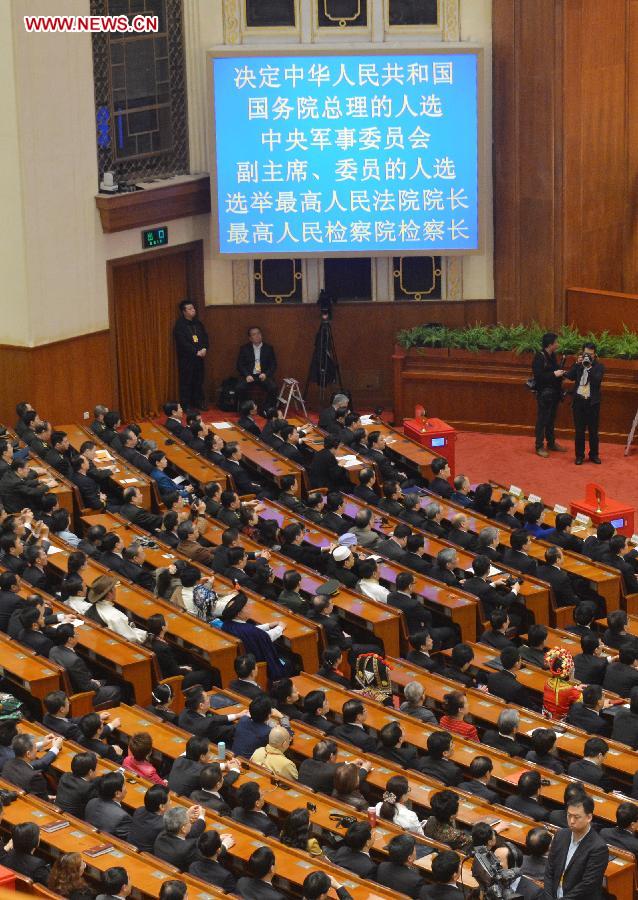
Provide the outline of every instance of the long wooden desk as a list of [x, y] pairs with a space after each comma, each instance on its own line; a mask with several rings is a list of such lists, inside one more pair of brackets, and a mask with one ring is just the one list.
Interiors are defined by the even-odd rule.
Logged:
[[[426, 600], [432, 609], [448, 617], [459, 626], [464, 639], [470, 640], [476, 638], [477, 620], [477, 599], [471, 595], [449, 590], [447, 586], [414, 572], [418, 587], [414, 588]], [[263, 500], [261, 518], [276, 520], [280, 527], [293, 523], [302, 524], [306, 530], [304, 540], [312, 545], [320, 548], [328, 546], [335, 540], [333, 533], [293, 513], [289, 510], [269, 500]], [[385, 579], [393, 585], [397, 574], [408, 569], [389, 560], [384, 560], [380, 567], [385, 574]], [[365, 557], [376, 554], [372, 551], [358, 549], [358, 553]]]
[[[83, 443], [90, 440], [95, 443], [98, 455], [94, 462], [95, 466], [100, 469], [110, 469], [113, 473], [110, 481], [122, 491], [129, 487], [135, 486], [141, 491], [143, 499], [143, 505], [145, 509], [150, 509], [152, 500], [150, 478], [135, 467], [131, 466], [125, 459], [118, 454], [107, 444], [101, 440], [88, 428], [80, 424], [73, 423], [59, 426], [59, 429], [66, 432], [70, 443], [74, 450], [78, 452]], [[106, 458], [104, 454], [108, 454], [111, 459]]]
[[[458, 820], [469, 828], [478, 821], [497, 816], [500, 820], [499, 835], [524, 847], [526, 833], [537, 824], [508, 808], [488, 804], [479, 798], [455, 789], [461, 798]], [[121, 731], [127, 735], [143, 730], [150, 730], [153, 735], [154, 747], [170, 759], [174, 759], [181, 754], [190, 735], [134, 707], [121, 706], [111, 711], [112, 716], [121, 718]], [[377, 800], [381, 799], [388, 777], [401, 773], [408, 778], [413, 806], [424, 816], [430, 813], [430, 795], [441, 789], [440, 783], [412, 770], [404, 770], [390, 762], [370, 756], [373, 767], [365, 782], [373, 789]], [[324, 736], [320, 732], [295, 720], [295, 733], [291, 750], [296, 759], [312, 758], [312, 747]], [[621, 855], [609, 865], [607, 874], [616, 888], [629, 884], [633, 878], [634, 863], [631, 854]], [[339, 761], [354, 763], [361, 755], [359, 750], [337, 739]], [[247, 700], [229, 691], [223, 693], [237, 701], [235, 705], [223, 708], [225, 713], [246, 709]], [[609, 816], [608, 821], [615, 821], [615, 808], [621, 800], [611, 796], [601, 811]], [[315, 677], [316, 686], [322, 689], [331, 684]], [[61, 753], [60, 766], [65, 767], [70, 764]], [[298, 793], [304, 790], [300, 784], [293, 787]], [[322, 794], [312, 794], [315, 804]], [[336, 801], [330, 797], [328, 804], [332, 808]], [[100, 765], [116, 766], [100, 760]], [[250, 766], [250, 771], [260, 771], [258, 767]], [[524, 767], [535, 768], [531, 762]], [[384, 821], [383, 828], [392, 827]], [[356, 815], [349, 807], [348, 814]], [[631, 895], [619, 893], [619, 897]]]
[[405, 463], [410, 469], [417, 470], [420, 476], [430, 481], [434, 476], [430, 464], [439, 456], [405, 435], [400, 431], [393, 428], [381, 420], [376, 420], [363, 426], [367, 434], [374, 431], [378, 431], [385, 437], [387, 448], [391, 457], [395, 457], [397, 461]]
[[[537, 621], [547, 621], [549, 614], [549, 591], [548, 586], [538, 580], [524, 576], [520, 594], [525, 600], [525, 604], [534, 614]], [[466, 570], [470, 568], [474, 555], [442, 538], [439, 538], [417, 528], [412, 528], [413, 532], [423, 536], [426, 553], [434, 559], [440, 550], [448, 548], [453, 548], [457, 552], [459, 568]], [[373, 529], [384, 536], [390, 536], [397, 524], [403, 524], [400, 519], [390, 516], [384, 512], [378, 514], [373, 521]], [[345, 499], [345, 510], [347, 515], [354, 517], [359, 510], [367, 508], [364, 502], [348, 495]], [[506, 571], [519, 575], [506, 567], [501, 567]], [[460, 589], [455, 589], [454, 593], [460, 593]], [[477, 602], [477, 598], [468, 594], [472, 598]]]
[[[46, 470], [41, 474], [35, 473], [38, 480], [42, 482], [49, 481], [55, 482], [55, 485], [49, 486], [48, 491], [56, 496], [60, 507], [66, 509], [72, 519], [74, 513], [73, 500], [73, 487], [69, 481], [59, 472], [53, 467], [48, 464], [33, 451], [30, 450], [30, 457], [27, 461], [27, 464], [30, 469], [39, 469]], [[13, 441], [17, 441], [22, 448], [26, 446], [11, 429], [7, 429], [7, 438]]]
[[[150, 704], [153, 684], [152, 671], [153, 653], [140, 645], [130, 642], [116, 633], [77, 613], [55, 598], [44, 592], [36, 590], [30, 585], [21, 583], [20, 594], [25, 597], [35, 593], [39, 594], [54, 612], [71, 615], [82, 624], [74, 626], [81, 656], [88, 660], [89, 664], [96, 663], [103, 669], [114, 674], [117, 678], [132, 683], [137, 701], [140, 705]], [[65, 552], [61, 541], [54, 540], [54, 546], [60, 547], [60, 552]]]
[[[346, 621], [352, 622], [358, 626], [371, 629], [377, 638], [382, 641], [386, 653], [399, 653], [401, 618], [400, 613], [394, 609], [342, 586], [332, 600]], [[292, 570], [297, 571], [302, 576], [301, 589], [313, 595], [319, 586], [325, 583], [326, 577], [305, 567], [281, 553], [272, 551], [269, 563], [280, 583], [285, 571]], [[207, 517], [205, 530], [202, 535], [212, 543], [220, 545], [224, 529], [223, 525]], [[259, 551], [264, 549], [261, 545], [240, 533], [239, 542], [247, 551]]]
[[[86, 875], [92, 880], [99, 882], [104, 871], [113, 866], [121, 866], [125, 868], [135, 891], [143, 897], [157, 898], [164, 881], [178, 877], [189, 886], [189, 897], [205, 900], [209, 898], [222, 898], [226, 896], [223, 892], [189, 875], [178, 874], [175, 868], [159, 859], [143, 853], [139, 853], [127, 843], [97, 830], [90, 825], [67, 814], [62, 814], [52, 805], [21, 792], [17, 800], [3, 809], [2, 821], [5, 826], [12, 827], [21, 823], [32, 822], [40, 827], [40, 851], [52, 859], [67, 853], [80, 852], [87, 867]], [[84, 852], [101, 843], [111, 845], [110, 850], [97, 857], [90, 857]], [[43, 826], [62, 820], [68, 821], [67, 827], [51, 832], [42, 831]], [[0, 786], [7, 789], [13, 789], [9, 782], [0, 780]]]
[[[235, 676], [233, 663], [235, 658], [243, 652], [242, 645], [238, 639], [206, 624], [170, 603], [129, 582], [122, 582], [116, 589], [116, 601], [117, 605], [130, 611], [143, 629], [146, 618], [155, 613], [164, 614], [168, 627], [168, 638], [171, 642], [219, 672], [220, 682], [224, 685]], [[68, 556], [72, 549], [57, 542], [62, 551], [49, 558], [49, 562], [61, 572], [66, 572]], [[99, 563], [89, 558], [85, 575], [86, 582], [90, 584], [94, 579], [111, 571]]]
[[[302, 445], [313, 457], [316, 452], [324, 450], [324, 440], [327, 433], [308, 420], [295, 417], [288, 417], [287, 422], [292, 426], [303, 430], [304, 434]], [[368, 467], [376, 468], [373, 463], [361, 456], [357, 456], [357, 464], [350, 466], [344, 466], [344, 458], [353, 455], [345, 444], [340, 444], [336, 449], [336, 457], [340, 464], [345, 467], [349, 480], [355, 485], [359, 483], [359, 473], [363, 468]]]
[[[303, 667], [309, 670], [315, 670], [318, 666], [319, 634], [319, 626], [262, 597], [251, 591], [244, 591], [249, 598], [247, 610], [251, 617], [261, 623], [276, 621], [286, 625], [283, 637], [294, 653], [298, 653], [303, 662]], [[116, 531], [127, 547], [140, 536], [147, 536], [145, 532], [120, 517], [110, 513], [99, 513], [82, 518], [86, 526], [102, 524], [110, 531]], [[154, 568], [168, 566], [173, 559], [182, 559], [197, 567], [205, 575], [213, 575], [213, 571], [174, 551], [161, 545], [158, 549], [145, 548], [146, 561]], [[215, 574], [215, 584], [221, 593], [229, 592], [234, 589], [232, 582], [222, 576]]]
[[[563, 550], [564, 559], [562, 568], [570, 574], [586, 579], [594, 589], [605, 599], [607, 610], [611, 611], [620, 607], [621, 594], [620, 573], [612, 568], [592, 561], [582, 555]], [[441, 505], [445, 519], [449, 520], [458, 513], [464, 514], [468, 520], [468, 531], [476, 534], [486, 527], [496, 527], [502, 535], [511, 535], [513, 529], [489, 519], [442, 498], [432, 493], [429, 497]], [[551, 544], [545, 541], [533, 538], [529, 555], [544, 564], [545, 552]], [[425, 506], [430, 501], [423, 499], [420, 506]], [[509, 546], [509, 537], [507, 541], [501, 540], [501, 544]]]
[[280, 487], [282, 476], [291, 475], [295, 478], [295, 485], [294, 492], [296, 496], [301, 497], [305, 485], [306, 475], [304, 468], [278, 453], [271, 447], [231, 422], [214, 422], [209, 425], [219, 437], [226, 442], [236, 442], [239, 446], [247, 464]]
[[[294, 850], [240, 825], [231, 819], [219, 816], [209, 810], [204, 810], [208, 827], [232, 834], [237, 844], [228, 853], [245, 864], [257, 845], [267, 845], [274, 851], [276, 858], [276, 875], [299, 888], [308, 873], [311, 860], [305, 852]], [[272, 784], [271, 776], [258, 767], [248, 764], [248, 771], [241, 775], [244, 781], [252, 777], [263, 786], [269, 812], [284, 814], [299, 806], [305, 799], [316, 798], [312, 792], [291, 783], [291, 792]], [[123, 707], [113, 711], [113, 716], [123, 717], [121, 731], [129, 736], [136, 731], [150, 729], [156, 746], [156, 730], [161, 721], [135, 708]], [[131, 812], [143, 805], [145, 793], [152, 783], [136, 775], [126, 773], [127, 789], [122, 805]], [[329, 819], [329, 808], [352, 815], [353, 811], [344, 804], [336, 802], [324, 803], [312, 816], [314, 825], [338, 835], [337, 825]], [[72, 754], [83, 749], [69, 741], [66, 746], [52, 765], [53, 770], [59, 773], [70, 771]], [[345, 880], [355, 888], [354, 896], [364, 899], [367, 884], [350, 873], [344, 879], [344, 874], [338, 867], [328, 864], [328, 868], [343, 884]], [[385, 856], [385, 840], [402, 831], [388, 823], [387, 827], [378, 828], [377, 852]], [[169, 725], [177, 742], [184, 745], [191, 735]], [[187, 798], [171, 793], [172, 804], [189, 808], [193, 803]], [[98, 774], [118, 769], [116, 764], [99, 759]], [[40, 726], [27, 726], [23, 729], [39, 737], [46, 733]], [[371, 895], [387, 900], [392, 894], [379, 885], [379, 894], [375, 889]], [[444, 846], [421, 838], [420, 842], [439, 850]], [[322, 859], [315, 867], [324, 869], [325, 863]], [[197, 884], [199, 879], [192, 879]]]
[[203, 485], [209, 482], [218, 482], [224, 491], [228, 485], [228, 475], [220, 468], [187, 446], [164, 427], [145, 420], [138, 423], [141, 430], [141, 437], [146, 440], [156, 441], [157, 448], [163, 452], [172, 465], [185, 474], [194, 482]]
[[61, 689], [63, 685], [63, 670], [53, 661], [46, 660], [4, 634], [0, 633], [0, 674], [19, 688], [22, 695], [29, 694], [41, 702], [49, 692]]

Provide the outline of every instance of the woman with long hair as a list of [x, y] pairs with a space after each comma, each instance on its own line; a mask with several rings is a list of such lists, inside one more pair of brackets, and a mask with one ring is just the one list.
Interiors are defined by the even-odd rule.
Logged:
[[299, 808], [290, 812], [284, 821], [280, 837], [281, 843], [287, 846], [308, 852], [311, 856], [318, 857], [323, 855], [323, 851], [317, 839], [309, 836], [310, 824], [310, 818], [309, 811], [305, 808]]
[[378, 817], [392, 822], [410, 833], [423, 835], [423, 827], [416, 813], [407, 806], [410, 790], [408, 779], [404, 776], [392, 776], [387, 782], [382, 801], [378, 803], [376, 809]]
[[345, 763], [338, 766], [334, 774], [334, 787], [332, 796], [342, 802], [352, 806], [361, 811], [367, 810], [368, 804], [365, 798], [359, 789], [360, 779], [360, 771], [357, 765], [350, 763]]
[[93, 900], [95, 895], [83, 877], [86, 865], [80, 854], [72, 851], [61, 856], [53, 864], [47, 885], [49, 889], [69, 900]]

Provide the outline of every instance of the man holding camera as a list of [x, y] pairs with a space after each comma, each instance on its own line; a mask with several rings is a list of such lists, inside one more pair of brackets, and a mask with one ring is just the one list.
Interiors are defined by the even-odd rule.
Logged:
[[585, 457], [585, 432], [588, 431], [589, 447], [589, 460], [595, 464], [601, 464], [599, 453], [599, 422], [601, 385], [604, 375], [604, 366], [598, 361], [595, 344], [586, 343], [573, 366], [565, 373], [565, 377], [575, 383], [572, 406], [575, 430], [575, 465], [582, 465]]

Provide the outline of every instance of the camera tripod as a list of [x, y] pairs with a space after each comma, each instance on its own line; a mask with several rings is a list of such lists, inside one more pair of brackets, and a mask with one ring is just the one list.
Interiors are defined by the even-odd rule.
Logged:
[[325, 398], [327, 387], [332, 384], [336, 383], [341, 391], [343, 389], [340, 368], [332, 331], [330, 319], [322, 315], [322, 320], [315, 337], [314, 349], [308, 372], [303, 395], [306, 400], [311, 380], [319, 386], [319, 399], [322, 403]]

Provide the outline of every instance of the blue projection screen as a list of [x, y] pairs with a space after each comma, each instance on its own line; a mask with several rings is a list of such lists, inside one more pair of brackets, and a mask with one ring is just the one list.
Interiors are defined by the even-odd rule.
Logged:
[[215, 171], [217, 251], [224, 256], [391, 255], [473, 252], [479, 250], [479, 51], [429, 53], [395, 50], [378, 53], [219, 56], [211, 55]]

